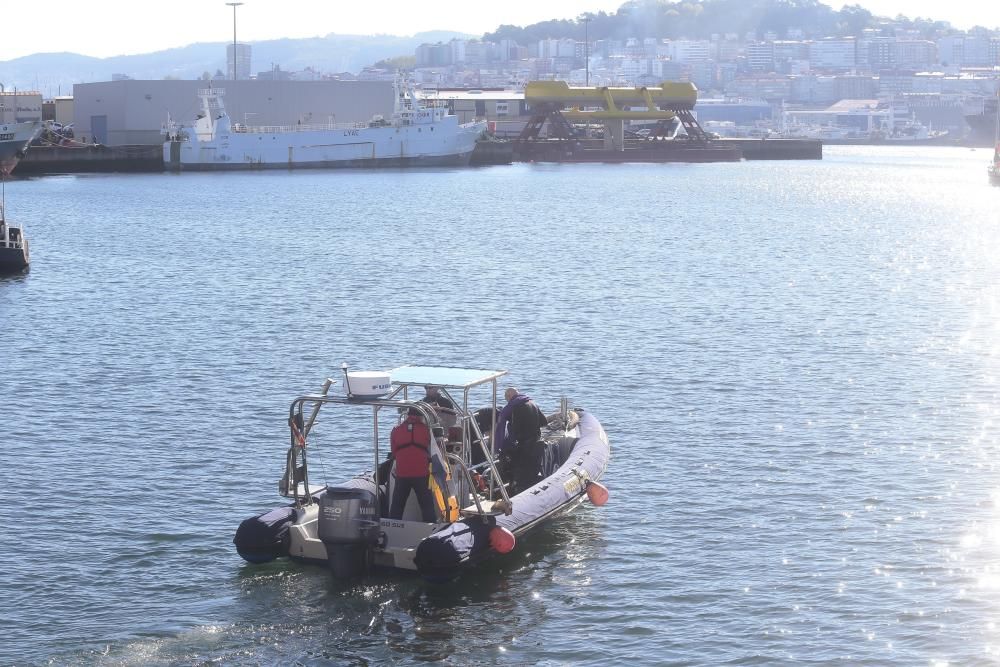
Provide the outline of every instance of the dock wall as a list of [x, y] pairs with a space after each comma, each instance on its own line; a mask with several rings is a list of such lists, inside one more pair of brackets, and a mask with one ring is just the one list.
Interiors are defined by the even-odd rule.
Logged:
[[163, 151], [162, 144], [150, 145], [116, 146], [93, 145], [77, 147], [31, 146], [15, 169], [15, 174], [22, 176], [31, 175], [104, 172], [159, 172], [164, 170]]
[[720, 139], [712, 143], [735, 146], [741, 151], [745, 160], [821, 160], [823, 155], [823, 141], [816, 139]]

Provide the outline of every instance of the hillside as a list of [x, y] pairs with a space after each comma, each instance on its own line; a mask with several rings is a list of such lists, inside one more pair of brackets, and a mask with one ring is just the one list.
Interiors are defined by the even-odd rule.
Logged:
[[[70, 53], [41, 53], [7, 61], [0, 62], [0, 80], [8, 90], [13, 88], [38, 90], [47, 96], [71, 94], [73, 83], [111, 80], [113, 74], [124, 74], [136, 79], [161, 79], [166, 77], [192, 79], [226, 70], [226, 42], [200, 43], [153, 53], [102, 58], [96, 58]], [[289, 72], [311, 67], [326, 72], [355, 72], [382, 59], [403, 55], [411, 55], [419, 44], [469, 37], [460, 33], [436, 31], [405, 37], [382, 35], [371, 36], [331, 34], [321, 38], [272, 40], [253, 43], [253, 72], [270, 70], [273, 62]]]

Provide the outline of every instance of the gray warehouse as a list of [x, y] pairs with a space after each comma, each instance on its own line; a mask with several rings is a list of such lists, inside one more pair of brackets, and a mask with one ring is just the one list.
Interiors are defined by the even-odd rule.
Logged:
[[124, 80], [74, 85], [74, 130], [77, 138], [113, 146], [162, 143], [161, 129], [169, 119], [189, 126], [201, 109], [197, 91], [210, 86], [225, 89], [224, 104], [233, 121], [250, 125], [270, 125], [319, 124], [331, 122], [364, 122], [376, 114], [388, 115], [392, 112], [394, 91], [391, 83], [378, 81], [282, 81], [232, 80], [208, 82], [201, 80]]

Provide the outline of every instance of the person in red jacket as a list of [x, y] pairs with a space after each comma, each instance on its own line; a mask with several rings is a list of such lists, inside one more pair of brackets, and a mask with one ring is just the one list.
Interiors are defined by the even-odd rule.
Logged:
[[390, 439], [391, 451], [396, 463], [396, 476], [395, 485], [391, 500], [389, 519], [401, 519], [411, 490], [415, 493], [421, 510], [423, 522], [436, 523], [436, 513], [431, 492], [428, 485], [429, 473], [431, 435], [418, 410], [414, 408], [410, 408], [406, 419], [392, 429]]

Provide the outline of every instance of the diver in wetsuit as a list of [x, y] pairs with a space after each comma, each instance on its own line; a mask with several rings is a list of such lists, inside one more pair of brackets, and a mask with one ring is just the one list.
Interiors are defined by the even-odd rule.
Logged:
[[506, 405], [500, 413], [497, 424], [498, 444], [502, 473], [506, 480], [509, 476], [513, 489], [511, 495], [521, 492], [537, 482], [541, 471], [541, 428], [547, 425], [548, 421], [546, 416], [530, 397], [519, 392], [517, 388], [511, 387], [505, 391]]

